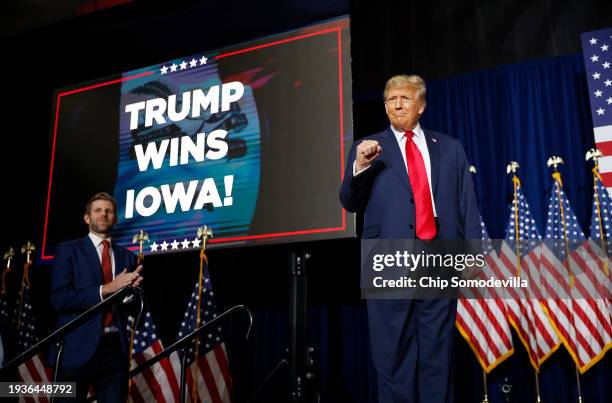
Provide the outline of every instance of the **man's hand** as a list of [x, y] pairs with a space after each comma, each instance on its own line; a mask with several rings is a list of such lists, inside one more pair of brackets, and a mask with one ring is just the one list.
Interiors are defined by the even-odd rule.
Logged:
[[364, 140], [357, 146], [356, 153], [355, 168], [357, 172], [361, 171], [371, 165], [374, 160], [379, 157], [382, 152], [382, 148], [377, 141], [373, 140]]
[[127, 273], [127, 269], [125, 269], [121, 272], [110, 282], [102, 286], [102, 297], [104, 298], [122, 288], [128, 286], [138, 286], [142, 282], [143, 278], [139, 273], [144, 267], [140, 265], [132, 272]]

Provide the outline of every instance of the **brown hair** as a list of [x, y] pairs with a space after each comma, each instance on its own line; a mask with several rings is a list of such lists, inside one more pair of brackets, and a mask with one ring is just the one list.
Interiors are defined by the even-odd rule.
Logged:
[[85, 209], [85, 213], [86, 215], [90, 215], [91, 211], [91, 207], [94, 201], [100, 200], [104, 200], [110, 202], [113, 206], [116, 214], [117, 210], [117, 202], [115, 198], [111, 195], [105, 192], [99, 192], [91, 197], [86, 204]]
[[426, 86], [425, 82], [423, 78], [417, 75], [407, 75], [404, 74], [400, 75], [396, 75], [390, 78], [386, 83], [383, 94], [384, 99], [385, 101], [389, 90], [395, 88], [407, 86], [416, 89], [417, 93], [417, 97], [424, 101], [426, 96]]

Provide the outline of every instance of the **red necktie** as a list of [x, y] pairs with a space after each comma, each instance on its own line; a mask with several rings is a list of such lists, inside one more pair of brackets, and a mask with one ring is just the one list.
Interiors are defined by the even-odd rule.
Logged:
[[[103, 246], [101, 262], [102, 264], [103, 284], [107, 284], [113, 280], [112, 266], [110, 252], [110, 243], [107, 239], [102, 241]], [[110, 310], [105, 312], [104, 321], [104, 327], [111, 325], [112, 321], [112, 314]]]
[[428, 240], [433, 239], [436, 235], [436, 228], [434, 219], [430, 188], [424, 161], [420, 152], [413, 140], [414, 133], [411, 131], [405, 132], [406, 141], [405, 148], [408, 171], [411, 185], [414, 196], [416, 215], [416, 234], [419, 239], [424, 239]]

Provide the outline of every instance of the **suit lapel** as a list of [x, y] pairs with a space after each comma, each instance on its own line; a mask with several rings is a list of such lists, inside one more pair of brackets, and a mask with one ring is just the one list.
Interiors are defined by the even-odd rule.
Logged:
[[[111, 243], [114, 256], [115, 264], [115, 275], [119, 274], [124, 268], [125, 262], [123, 254], [123, 250], [114, 242]], [[132, 270], [128, 267], [128, 271]]]
[[389, 127], [383, 134], [381, 141], [381, 146], [383, 150], [383, 153], [387, 154], [386, 162], [400, 177], [402, 183], [409, 191], [412, 195], [412, 191], [405, 163], [401, 153], [400, 147], [394, 134]]
[[90, 236], [86, 236], [82, 239], [83, 249], [89, 265], [96, 268], [94, 275], [99, 283], [102, 283], [102, 275], [101, 270], [102, 272], [101, 262], [99, 258], [95, 247], [92, 241], [89, 237]]
[[429, 154], [430, 159], [431, 177], [432, 184], [431, 185], [433, 194], [435, 198], [438, 181], [439, 177], [440, 165], [440, 151], [438, 142], [436, 138], [430, 131], [423, 129], [425, 136]]

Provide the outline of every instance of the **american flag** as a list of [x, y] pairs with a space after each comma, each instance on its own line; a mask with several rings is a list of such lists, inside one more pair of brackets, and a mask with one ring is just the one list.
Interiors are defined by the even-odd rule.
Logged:
[[2, 282], [0, 285], [0, 326], [6, 326], [14, 327], [15, 323], [14, 316], [9, 314], [10, 310], [9, 303], [9, 283], [8, 285], [9, 278], [8, 274], [12, 271], [9, 267], [6, 267], [3, 272], [1, 277]]
[[598, 298], [597, 289], [594, 285], [594, 280], [600, 276], [601, 267], [582, 231], [563, 190], [560, 174], [555, 172], [548, 210], [545, 238], [542, 249], [541, 270], [541, 279], [547, 295], [542, 302], [563, 343], [575, 362], [580, 372], [583, 373], [600, 360], [612, 345], [612, 327], [607, 299]]
[[601, 254], [609, 257], [612, 256], [612, 201], [601, 180], [597, 172], [594, 172], [594, 192], [590, 232], [590, 237], [593, 242], [594, 247], [598, 248], [597, 251]]
[[493, 259], [492, 266], [499, 278], [519, 277], [528, 281], [529, 289], [511, 288], [506, 289], [508, 297], [505, 301], [510, 323], [514, 327], [528, 354], [531, 364], [538, 371], [541, 365], [560, 345], [560, 341], [538, 299], [540, 292], [538, 285], [540, 283], [539, 266], [541, 251], [541, 239], [530, 211], [528, 203], [522, 191], [518, 177], [514, 176], [515, 191], [505, 235], [499, 254]]
[[[17, 315], [17, 334], [18, 338], [17, 343], [18, 354], [22, 353], [36, 344], [38, 340], [32, 306], [30, 300], [30, 288], [28, 272], [31, 266], [30, 261], [24, 265], [24, 273], [16, 311]], [[50, 378], [50, 369], [47, 369], [44, 364], [45, 361], [42, 352], [34, 356], [18, 367], [18, 373], [19, 377], [22, 382], [49, 382]], [[40, 397], [29, 397], [19, 399], [28, 402], [40, 402], [45, 403], [50, 401], [47, 397], [42, 396]]]
[[[149, 402], [170, 403], [179, 401], [179, 395], [180, 363], [176, 354], [172, 354], [169, 358], [164, 359], [134, 377], [131, 384], [128, 398], [129, 402]], [[162, 342], [156, 335], [156, 329], [149, 311], [146, 311], [140, 327], [135, 332], [132, 353], [131, 367], [135, 368], [164, 350]], [[130, 332], [133, 318], [129, 318], [128, 332]]]
[[[612, 259], [612, 201], [610, 196], [603, 184], [597, 168], [594, 168], [594, 190], [593, 205], [590, 232], [590, 244], [593, 251], [600, 259], [601, 271], [597, 271], [601, 275], [603, 272], [600, 295], [609, 301], [612, 297]], [[608, 306], [611, 317], [612, 315], [612, 302]]]
[[11, 320], [11, 316], [9, 314], [10, 309], [8, 303], [8, 292], [4, 292], [0, 289], [0, 326], [14, 326], [14, 321]]
[[587, 80], [596, 147], [605, 155], [600, 161], [600, 170], [604, 185], [612, 191], [612, 28], [595, 31], [581, 34]]
[[[187, 395], [189, 399], [201, 402], [222, 403], [231, 402], [232, 381], [225, 346], [222, 340], [221, 327], [216, 326], [203, 332], [200, 337], [187, 347], [187, 352], [186, 364], [188, 368], [187, 373]], [[200, 324], [204, 324], [216, 317], [214, 299], [214, 294], [212, 290], [209, 274], [206, 265], [203, 269], [202, 294], [200, 309]], [[199, 284], [196, 283], [189, 302], [178, 334], [179, 339], [196, 329]], [[194, 389], [198, 395], [194, 400]], [[197, 348], [198, 352], [197, 361], [195, 357]], [[197, 341], [199, 345], [195, 346]]]
[[[488, 373], [513, 353], [512, 333], [508, 322], [506, 309], [503, 299], [493, 294], [496, 290], [490, 290], [479, 291], [474, 289], [461, 290], [462, 297], [458, 300], [456, 320], [456, 326], [459, 331], [471, 348], [484, 371]], [[489, 255], [496, 252], [492, 249], [484, 222], [481, 218], [482, 238], [485, 243], [485, 253]], [[490, 268], [486, 265], [482, 273], [490, 273]]]
[[611, 281], [611, 274], [610, 259], [612, 256], [612, 202], [611, 197], [603, 185], [599, 172], [594, 167], [594, 191], [590, 232], [590, 246], [594, 253], [599, 259], [603, 275], [601, 284], [603, 292], [600, 297], [607, 298], [612, 298], [610, 289]]

